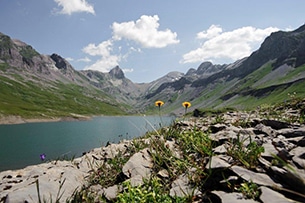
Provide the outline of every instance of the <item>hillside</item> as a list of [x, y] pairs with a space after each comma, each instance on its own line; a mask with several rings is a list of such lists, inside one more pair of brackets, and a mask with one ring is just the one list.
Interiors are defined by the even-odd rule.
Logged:
[[286, 32], [281, 31], [274, 33], [267, 37], [258, 50], [252, 53], [249, 57], [239, 60], [234, 63], [225, 65], [215, 65], [209, 62], [205, 62], [200, 65], [197, 70], [191, 69], [182, 77], [176, 81], [163, 84], [155, 91], [145, 96], [147, 100], [155, 100], [162, 97], [168, 105], [169, 111], [175, 111], [181, 104], [185, 100], [191, 101], [193, 108], [210, 108], [233, 107], [243, 109], [257, 107], [258, 105], [271, 104], [282, 102], [289, 99], [289, 97], [299, 97], [301, 98], [305, 96], [305, 64], [305, 24], [303, 26], [294, 31]]
[[191, 109], [234, 107], [240, 109], [250, 109], [262, 105], [269, 105], [287, 100], [291, 97], [297, 97], [301, 98], [305, 96], [305, 24], [296, 30], [287, 32], [281, 31], [273, 33], [267, 37], [258, 50], [254, 52], [248, 57], [239, 60], [231, 64], [220, 65], [209, 62], [203, 62], [197, 69], [191, 68], [186, 73], [172, 72], [149, 83], [135, 83], [125, 77], [124, 73], [118, 66], [113, 68], [109, 73], [88, 70], [76, 71], [67, 61], [57, 54], [47, 55], [40, 54], [29, 45], [25, 43], [0, 33], [0, 117], [11, 115], [26, 117], [38, 117], [47, 118], [83, 115], [103, 115], [146, 113], [157, 113], [157, 108], [153, 105], [156, 100], [164, 101], [164, 113], [173, 113], [177, 115], [184, 114], [180, 104], [185, 101], [190, 101], [192, 105]]
[[38, 117], [44, 118], [65, 117], [77, 117], [78, 114], [87, 115], [108, 114], [106, 115], [125, 114], [129, 107], [116, 101], [112, 96], [91, 85], [90, 81], [82, 73], [77, 71], [64, 59], [55, 53], [50, 56], [40, 54], [30, 46], [17, 40], [12, 40], [7, 36], [0, 33], [0, 116], [16, 115], [27, 118]]

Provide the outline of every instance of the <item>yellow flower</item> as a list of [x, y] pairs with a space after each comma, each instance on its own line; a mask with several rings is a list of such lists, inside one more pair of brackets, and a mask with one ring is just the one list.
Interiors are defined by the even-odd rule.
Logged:
[[182, 105], [183, 107], [187, 108], [191, 106], [191, 103], [189, 102], [183, 102]]
[[165, 102], [159, 100], [155, 102], [155, 106], [158, 106], [160, 108], [164, 103]]

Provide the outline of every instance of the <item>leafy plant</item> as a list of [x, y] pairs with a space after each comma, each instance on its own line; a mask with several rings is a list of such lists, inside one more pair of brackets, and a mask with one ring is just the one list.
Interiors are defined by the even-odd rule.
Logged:
[[237, 191], [242, 193], [246, 198], [250, 199], [254, 199], [254, 200], [259, 198], [261, 191], [260, 193], [259, 186], [251, 181], [249, 182], [247, 182], [241, 183], [239, 187], [235, 189], [237, 190]]
[[[232, 141], [233, 142], [229, 144], [229, 146], [227, 150], [228, 155], [232, 156], [233, 158], [237, 160], [247, 168], [254, 168], [258, 163], [258, 159], [260, 156], [263, 151], [264, 153], [264, 149], [262, 146], [258, 146], [257, 142], [252, 141], [250, 136], [247, 138], [243, 139], [242, 140], [239, 134], [237, 134], [237, 139]], [[251, 140], [250, 141], [248, 145], [246, 147], [244, 143], [247, 139]]]
[[164, 190], [163, 184], [162, 184], [160, 179], [155, 177], [147, 180], [144, 180], [144, 184], [136, 187], [132, 187], [129, 180], [123, 183], [123, 187], [126, 188], [124, 192], [118, 195], [116, 203], [120, 203], [138, 202], [145, 203], [168, 203], [177, 202], [177, 203], [181, 202], [186, 202], [187, 197], [171, 197], [166, 190]]
[[103, 162], [94, 172], [89, 179], [90, 186], [91, 185], [99, 184], [105, 187], [106, 187], [114, 185], [121, 177], [123, 165], [128, 161], [129, 157], [125, 155], [120, 151], [114, 158], [108, 159]]

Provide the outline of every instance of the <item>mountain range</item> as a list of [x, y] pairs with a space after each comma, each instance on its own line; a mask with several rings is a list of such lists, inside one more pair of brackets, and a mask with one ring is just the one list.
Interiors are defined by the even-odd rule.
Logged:
[[117, 66], [107, 73], [90, 70], [77, 71], [63, 58], [57, 54], [45, 55], [39, 53], [29, 45], [19, 40], [13, 39], [4, 34], [0, 33], [0, 117], [15, 115], [23, 117], [41, 117], [45, 118], [84, 115], [119, 115], [143, 113], [149, 114], [158, 112], [153, 102], [160, 100], [166, 103], [162, 107], [162, 113], [181, 115], [185, 111], [180, 104], [185, 101], [192, 102], [191, 110], [203, 108], [216, 108], [232, 107], [242, 109], [250, 109], [262, 105], [267, 105], [287, 101], [292, 97], [305, 97], [305, 24], [294, 31], [279, 31], [273, 33], [265, 39], [260, 48], [247, 57], [230, 64], [217, 65], [210, 62], [203, 62], [197, 69], [191, 68], [186, 73], [176, 72], [171, 72], [160, 78], [148, 83], [135, 83], [125, 77], [124, 72]]

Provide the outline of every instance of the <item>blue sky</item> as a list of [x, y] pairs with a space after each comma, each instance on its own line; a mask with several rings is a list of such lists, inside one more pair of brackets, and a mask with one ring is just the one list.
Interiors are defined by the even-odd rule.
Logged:
[[197, 68], [203, 61], [210, 61], [216, 64], [231, 63], [250, 54], [257, 49], [266, 37], [272, 32], [279, 30], [294, 30], [305, 23], [305, 0], [258, 0], [254, 1], [238, 0], [229, 1], [221, 0], [153, 0], [149, 1], [141, 0], [8, 0], [0, 0], [0, 32], [22, 41], [30, 45], [42, 54], [50, 55], [55, 52], [68, 60], [76, 70], [91, 69], [107, 72], [118, 64], [124, 71], [125, 76], [135, 82], [150, 82], [172, 71], [186, 72], [190, 68]]

